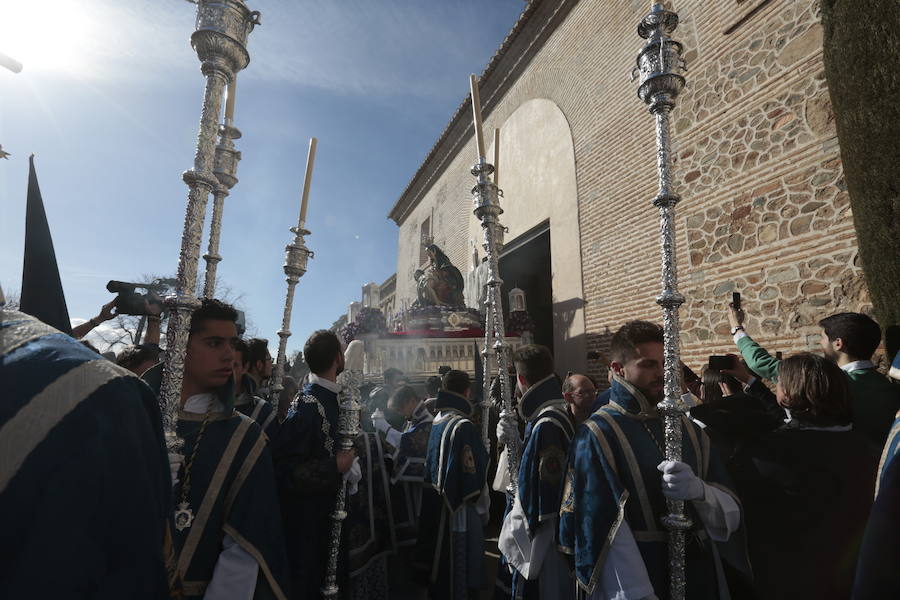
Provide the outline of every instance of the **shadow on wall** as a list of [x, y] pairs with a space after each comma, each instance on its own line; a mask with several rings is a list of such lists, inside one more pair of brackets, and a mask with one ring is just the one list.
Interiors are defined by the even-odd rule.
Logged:
[[598, 389], [606, 389], [610, 384], [608, 379], [609, 357], [609, 351], [611, 340], [615, 332], [606, 327], [602, 333], [590, 332], [585, 335], [586, 339], [588, 375], [592, 377], [597, 385]]
[[561, 332], [563, 341], [568, 342], [571, 338], [566, 334], [570, 329], [578, 311], [584, 309], [586, 302], [580, 298], [573, 298], [571, 299], [553, 303], [552, 311], [553, 313], [553, 327], [555, 332]]

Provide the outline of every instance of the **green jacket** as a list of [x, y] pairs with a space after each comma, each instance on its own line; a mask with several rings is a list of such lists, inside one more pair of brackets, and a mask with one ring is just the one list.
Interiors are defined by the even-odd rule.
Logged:
[[[896, 414], [900, 407], [900, 386], [895, 385], [873, 368], [853, 370], [847, 373], [851, 395], [851, 403], [853, 411], [854, 429], [863, 435], [879, 448], [883, 446]], [[777, 381], [778, 371], [780, 361], [772, 356], [750, 337], [746, 336], [738, 340], [737, 345], [748, 368], [762, 378]]]

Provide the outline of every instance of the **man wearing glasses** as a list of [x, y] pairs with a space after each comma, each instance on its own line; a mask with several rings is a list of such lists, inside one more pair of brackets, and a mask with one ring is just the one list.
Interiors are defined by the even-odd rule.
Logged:
[[592, 414], [597, 396], [597, 389], [590, 377], [576, 373], [569, 371], [562, 385], [563, 396], [566, 402], [568, 411], [574, 422], [576, 427], [582, 423]]

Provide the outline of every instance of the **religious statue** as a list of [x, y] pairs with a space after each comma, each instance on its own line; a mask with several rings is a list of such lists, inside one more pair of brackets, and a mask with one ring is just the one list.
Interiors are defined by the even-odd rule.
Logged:
[[417, 306], [438, 306], [459, 307], [465, 304], [463, 293], [464, 289], [464, 280], [461, 273], [450, 261], [444, 252], [436, 244], [429, 243], [425, 246], [429, 259], [429, 265], [423, 270], [415, 270], [414, 277], [417, 283]]

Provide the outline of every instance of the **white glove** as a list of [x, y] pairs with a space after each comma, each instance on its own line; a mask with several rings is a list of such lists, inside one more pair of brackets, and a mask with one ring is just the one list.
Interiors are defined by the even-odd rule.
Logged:
[[390, 429], [390, 425], [386, 419], [384, 414], [381, 409], [376, 409], [371, 416], [372, 422], [374, 426], [378, 431], [385, 432]]
[[668, 498], [675, 500], [699, 500], [705, 497], [705, 485], [701, 479], [694, 474], [691, 466], [683, 462], [671, 461], [663, 461], [656, 468], [663, 473], [662, 480], [662, 494]]
[[184, 456], [176, 453], [168, 453], [171, 478], [173, 488], [179, 481], [178, 476], [181, 466], [184, 461]]
[[361, 468], [359, 462], [359, 457], [356, 457], [353, 462], [350, 469], [343, 475], [343, 477], [347, 484], [347, 488], [349, 495], [353, 495], [357, 493], [358, 489], [358, 482], [362, 479]]
[[498, 423], [496, 431], [496, 434], [499, 444], [509, 445], [518, 440], [518, 428], [516, 423], [511, 419], [507, 419], [501, 418]]
[[352, 340], [348, 346], [344, 354], [345, 364], [344, 368], [348, 371], [357, 371], [362, 372], [364, 364], [364, 355], [365, 357], [364, 343], [360, 340]]

